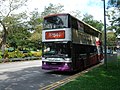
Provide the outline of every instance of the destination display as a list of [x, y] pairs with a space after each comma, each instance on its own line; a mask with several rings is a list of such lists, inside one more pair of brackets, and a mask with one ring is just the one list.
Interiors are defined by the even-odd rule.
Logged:
[[48, 39], [64, 39], [65, 37], [65, 31], [63, 30], [59, 31], [50, 31], [45, 33], [45, 38]]

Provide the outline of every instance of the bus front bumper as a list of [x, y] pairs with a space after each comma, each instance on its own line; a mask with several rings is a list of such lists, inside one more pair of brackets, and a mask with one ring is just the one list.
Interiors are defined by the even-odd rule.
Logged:
[[71, 71], [72, 70], [71, 67], [71, 63], [61, 62], [56, 63], [58, 62], [42, 62], [42, 69], [48, 70], [61, 71]]

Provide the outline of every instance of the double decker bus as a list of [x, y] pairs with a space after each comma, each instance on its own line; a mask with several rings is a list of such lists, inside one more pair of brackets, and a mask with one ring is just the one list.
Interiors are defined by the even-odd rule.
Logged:
[[98, 30], [89, 25], [82, 21], [81, 21], [74, 17], [69, 14], [65, 14], [55, 14], [44, 17], [43, 27], [42, 36], [42, 69], [48, 70], [61, 71], [72, 71], [83, 70], [83, 69], [95, 64], [97, 64], [103, 58], [97, 58], [100, 57], [102, 53], [97, 54], [96, 42], [96, 38], [97, 38], [101, 39], [101, 35], [102, 33]]

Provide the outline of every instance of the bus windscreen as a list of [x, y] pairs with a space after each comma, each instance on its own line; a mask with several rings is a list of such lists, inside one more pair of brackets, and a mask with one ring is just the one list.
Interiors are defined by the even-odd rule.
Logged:
[[44, 30], [49, 29], [55, 29], [64, 28], [68, 28], [68, 16], [66, 15], [55, 15], [57, 16], [52, 16], [44, 18], [43, 28]]
[[43, 43], [44, 47], [43, 45], [43, 54], [44, 56], [48, 56], [61, 57], [68, 57], [70, 52], [70, 50], [69, 52], [70, 48], [67, 44], [61, 43]]

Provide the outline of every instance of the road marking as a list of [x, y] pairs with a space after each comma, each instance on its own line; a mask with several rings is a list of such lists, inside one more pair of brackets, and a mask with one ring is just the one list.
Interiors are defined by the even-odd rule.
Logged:
[[85, 70], [74, 75], [68, 77], [62, 80], [61, 80], [49, 85], [39, 89], [40, 90], [54, 90], [55, 88], [59, 88], [58, 87], [63, 85], [69, 82], [82, 75], [85, 73], [86, 73], [94, 68], [95, 68], [103, 64], [104, 63], [99, 63], [101, 64], [98, 64]]

